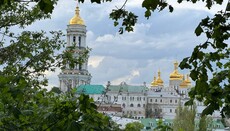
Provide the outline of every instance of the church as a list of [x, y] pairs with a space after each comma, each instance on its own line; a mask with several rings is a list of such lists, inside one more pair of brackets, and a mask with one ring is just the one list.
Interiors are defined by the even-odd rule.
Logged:
[[[91, 79], [92, 77], [87, 68], [88, 62], [88, 56], [83, 62], [79, 64], [75, 63], [72, 68], [67, 62], [66, 68], [62, 69], [61, 73], [58, 75], [60, 84], [59, 87], [62, 92], [67, 92], [71, 90], [69, 89], [77, 88], [76, 95], [78, 95], [82, 93], [87, 94], [94, 99], [95, 102], [98, 106], [98, 111], [108, 114], [112, 115], [132, 118], [136, 119], [149, 118], [161, 118], [174, 119], [177, 109], [178, 105], [183, 105], [189, 98], [188, 93], [191, 89], [192, 85], [189, 75], [183, 75], [179, 73], [178, 67], [178, 63], [176, 60], [172, 65], [172, 73], [169, 74], [169, 85], [164, 85], [164, 82], [161, 78], [161, 72], [159, 69], [157, 77], [153, 75], [153, 80], [150, 84], [149, 88], [146, 84], [134, 85], [130, 85], [124, 82], [118, 85], [113, 85], [109, 81], [105, 88], [103, 85], [95, 85], [91, 84]], [[78, 59], [87, 49], [86, 38], [86, 26], [83, 19], [80, 16], [80, 11], [77, 5], [73, 18], [71, 18], [67, 27], [67, 43], [65, 51], [70, 51], [74, 57], [74, 58]], [[198, 107], [203, 106], [202, 103], [197, 102]], [[213, 117], [220, 117], [218, 113], [216, 115], [214, 112]], [[198, 110], [197, 116], [198, 118], [201, 112], [198, 108]]]

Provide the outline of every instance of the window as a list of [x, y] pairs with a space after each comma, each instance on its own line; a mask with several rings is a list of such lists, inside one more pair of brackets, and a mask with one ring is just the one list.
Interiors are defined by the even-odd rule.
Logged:
[[145, 102], [145, 97], [143, 99]]
[[157, 99], [155, 99], [155, 102], [157, 102]]
[[82, 70], [82, 65], [80, 64], [79, 66], [79, 70]]
[[136, 114], [136, 111], [134, 111], [134, 114]]
[[122, 97], [122, 100], [126, 100], [126, 97]]
[[123, 102], [122, 107], [125, 108], [125, 103], [124, 104]]
[[170, 109], [170, 113], [172, 113], [172, 109]]
[[130, 107], [134, 107], [134, 105], [132, 104], [130, 104]]
[[117, 102], [117, 98], [118, 97], [114, 96], [114, 101]]
[[175, 103], [177, 103], [177, 100], [175, 100]]
[[81, 36], [78, 37], [79, 47], [81, 47]]
[[152, 102], [152, 99], [150, 99], [150, 102]]
[[134, 101], [134, 97], [130, 97], [130, 101]]
[[160, 112], [162, 112], [162, 109], [159, 109]]
[[160, 99], [161, 104], [162, 103], [162, 99]]
[[139, 114], [141, 114], [141, 111], [139, 111]]
[[145, 107], [145, 104], [143, 104], [143, 107]]
[[141, 101], [141, 97], [137, 97], [137, 101]]
[[138, 104], [137, 107], [140, 107], [140, 104]]
[[172, 100], [170, 100], [170, 103], [172, 103]]
[[73, 41], [75, 44], [76, 40], [76, 37], [74, 35], [73, 37]]

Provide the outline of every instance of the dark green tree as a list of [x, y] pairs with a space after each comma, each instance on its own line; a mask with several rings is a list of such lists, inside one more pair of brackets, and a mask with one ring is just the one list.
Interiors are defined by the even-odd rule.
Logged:
[[204, 115], [200, 118], [199, 125], [199, 129], [197, 130], [202, 131], [211, 131], [213, 126], [212, 125], [212, 118], [213, 117]]
[[139, 131], [144, 128], [144, 125], [139, 122], [134, 122], [126, 124], [124, 131]]
[[157, 127], [153, 129], [155, 130], [153, 131], [173, 131], [173, 129], [169, 126], [165, 124], [164, 123], [162, 119], [159, 119], [157, 122]]
[[[51, 31], [49, 35], [43, 31], [26, 31], [25, 27], [38, 20], [49, 18], [56, 0], [37, 0], [33, 1], [19, 0], [0, 0], [0, 31], [1, 35], [0, 52], [0, 121], [0, 130], [48, 130], [68, 130], [66, 131], [78, 130], [82, 131], [89, 130], [112, 130], [116, 127], [111, 122], [110, 118], [102, 114], [97, 112], [97, 108], [92, 99], [86, 95], [82, 95], [79, 97], [75, 97], [75, 92], [74, 91], [63, 94], [64, 93], [58, 94], [58, 90], [54, 88], [54, 89], [48, 92], [44, 87], [48, 86], [48, 81], [45, 77], [45, 71], [55, 71], [55, 68], [60, 68], [64, 67], [66, 63], [81, 63], [84, 59], [88, 52], [88, 50], [84, 53], [78, 59], [74, 59], [70, 52], [71, 48], [67, 51], [62, 53], [58, 53], [58, 50], [62, 48], [66, 43], [60, 39], [64, 35], [58, 31]], [[17, 27], [22, 31], [17, 34], [13, 32], [12, 27]], [[31, 1], [35, 4], [30, 4]]]
[[178, 131], [194, 131], [195, 129], [195, 122], [196, 110], [196, 106], [189, 106], [191, 107], [179, 105], [177, 109], [176, 116], [173, 122], [173, 130]]

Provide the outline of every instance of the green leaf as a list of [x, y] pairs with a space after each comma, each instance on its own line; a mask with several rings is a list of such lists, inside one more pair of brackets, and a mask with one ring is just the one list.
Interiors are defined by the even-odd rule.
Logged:
[[170, 5], [169, 6], [169, 11], [172, 12], [173, 12], [174, 8]]
[[151, 11], [149, 9], [145, 11], [145, 16], [148, 20], [151, 15]]
[[98, 4], [102, 3], [101, 2], [101, 0], [91, 0], [91, 3], [95, 3], [94, 2]]
[[41, 0], [41, 2], [40, 0], [38, 4], [41, 10], [45, 12], [43, 13], [49, 14], [47, 13], [52, 13], [52, 12], [54, 8], [54, 4], [53, 6], [54, 3], [50, 0]]
[[203, 31], [203, 30], [200, 25], [198, 25], [195, 30], [195, 32], [196, 36], [200, 36], [200, 35]]
[[178, 3], [180, 3], [184, 0], [177, 0]]
[[193, 78], [191, 79], [195, 81], [198, 77], [198, 72], [194, 70], [192, 70], [190, 74], [190, 77]]

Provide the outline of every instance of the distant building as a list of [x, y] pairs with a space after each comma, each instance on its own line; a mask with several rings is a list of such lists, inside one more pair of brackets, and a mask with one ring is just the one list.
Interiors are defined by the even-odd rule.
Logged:
[[122, 112], [123, 116], [130, 117], [138, 119], [143, 118], [145, 118], [145, 109], [147, 101], [147, 94], [148, 88], [145, 86], [144, 85], [140, 86], [135, 86], [129, 85], [124, 82], [123, 82], [119, 85], [110, 85], [107, 87], [108, 89], [107, 93], [106, 91], [107, 99], [105, 100], [107, 103], [114, 104], [120, 104], [122, 108]]

